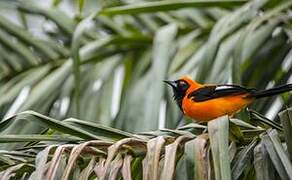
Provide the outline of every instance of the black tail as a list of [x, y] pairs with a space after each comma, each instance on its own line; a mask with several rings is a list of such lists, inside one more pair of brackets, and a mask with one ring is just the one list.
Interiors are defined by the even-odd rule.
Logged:
[[259, 98], [271, 96], [283, 93], [288, 91], [292, 91], [292, 84], [286, 84], [288, 85], [283, 85], [279, 86], [266, 90], [262, 90], [251, 92], [253, 93], [249, 96], [252, 97]]

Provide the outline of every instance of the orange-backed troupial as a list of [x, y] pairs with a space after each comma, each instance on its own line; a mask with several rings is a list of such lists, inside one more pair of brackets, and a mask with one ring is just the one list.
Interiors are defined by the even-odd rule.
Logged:
[[164, 81], [172, 87], [174, 94], [174, 98], [180, 108], [184, 114], [191, 118], [200, 122], [206, 122], [221, 116], [226, 115], [232, 116], [251, 103], [256, 99], [270, 96], [278, 94], [292, 90], [292, 84], [283, 85], [266, 90], [258, 90], [251, 88], [246, 88], [238, 85], [222, 84], [218, 85], [208, 84], [200, 84], [185, 76], [175, 81]]

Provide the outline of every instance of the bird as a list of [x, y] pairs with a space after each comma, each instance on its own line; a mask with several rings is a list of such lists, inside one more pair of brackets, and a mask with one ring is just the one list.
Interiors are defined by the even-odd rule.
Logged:
[[165, 80], [164, 82], [171, 86], [173, 91], [173, 97], [183, 114], [198, 122], [208, 122], [219, 117], [226, 115], [232, 117], [257, 99], [271, 96], [283, 93], [292, 90], [292, 84], [288, 84], [282, 85], [272, 88], [265, 90], [258, 90], [254, 88], [249, 88], [238, 85], [230, 84], [201, 84], [197, 82], [192, 80], [189, 76], [184, 76], [174, 81]]

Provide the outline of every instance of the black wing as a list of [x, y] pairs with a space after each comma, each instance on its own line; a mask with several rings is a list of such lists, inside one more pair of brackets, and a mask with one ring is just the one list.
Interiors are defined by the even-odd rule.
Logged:
[[246, 88], [236, 85], [217, 85], [215, 86], [208, 86], [200, 88], [192, 92], [188, 95], [188, 97], [197, 102], [200, 102], [216, 98], [233, 95], [238, 95], [252, 92], [256, 91], [256, 89], [252, 89]]

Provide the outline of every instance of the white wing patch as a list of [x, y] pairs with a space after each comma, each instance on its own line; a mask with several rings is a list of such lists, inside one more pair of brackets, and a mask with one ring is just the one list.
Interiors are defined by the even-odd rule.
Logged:
[[228, 86], [224, 85], [222, 86], [218, 86], [215, 88], [215, 92], [217, 90], [223, 90], [230, 89], [234, 89], [234, 87], [232, 86]]

